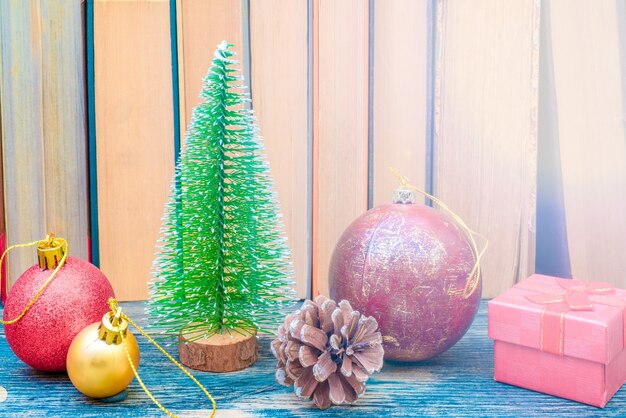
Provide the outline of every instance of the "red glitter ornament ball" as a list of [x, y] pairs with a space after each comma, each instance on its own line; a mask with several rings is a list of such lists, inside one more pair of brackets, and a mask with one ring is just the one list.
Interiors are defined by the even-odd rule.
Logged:
[[476, 314], [481, 294], [481, 284], [476, 278], [468, 291], [466, 285], [475, 263], [474, 254], [466, 236], [452, 220], [441, 211], [420, 204], [396, 203], [376, 207], [355, 220], [341, 236], [332, 256], [329, 275], [331, 298], [337, 300], [347, 299], [354, 309], [377, 320], [385, 342], [385, 359], [400, 361], [415, 361], [428, 359], [448, 349], [464, 335]]
[[[66, 357], [72, 340], [85, 327], [100, 320], [108, 310], [107, 298], [115, 296], [108, 280], [100, 270], [89, 262], [69, 256], [56, 276], [21, 320], [14, 324], [5, 326], [4, 330], [8, 344], [16, 355], [32, 368], [44, 371], [64, 371], [66, 367]], [[14, 284], [6, 301], [3, 319], [10, 320], [17, 317], [46, 280], [51, 276], [53, 270], [42, 270], [38, 265], [34, 265], [22, 274]]]

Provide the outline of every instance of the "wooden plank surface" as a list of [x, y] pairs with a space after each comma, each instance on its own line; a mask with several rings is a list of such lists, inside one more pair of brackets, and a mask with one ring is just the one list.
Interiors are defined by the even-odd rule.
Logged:
[[313, 112], [314, 124], [313, 249], [313, 293], [328, 294], [328, 271], [331, 254], [338, 239], [346, 227], [358, 216], [367, 210], [368, 186], [368, 25], [369, 3], [364, 0], [354, 0], [337, 2], [329, 0], [314, 1], [314, 26], [312, 30], [314, 38], [314, 83], [316, 87]]
[[427, 0], [377, 0], [374, 4], [374, 51], [373, 140], [373, 174], [374, 178], [373, 191], [373, 206], [392, 202], [392, 192], [398, 185], [397, 179], [388, 171], [390, 166], [395, 167], [417, 187], [425, 189], [426, 163], [427, 78], [427, 26]]
[[491, 244], [482, 262], [483, 293], [487, 298], [497, 295], [533, 271], [534, 267], [536, 170], [537, 100], [539, 1], [507, 0], [447, 2], [439, 0], [437, 26], [434, 173], [434, 192], [472, 228], [485, 236]]
[[[275, 359], [270, 355], [270, 337], [262, 336], [260, 340], [260, 359], [252, 367], [238, 372], [221, 374], [194, 372], [195, 377], [215, 396], [218, 407], [217, 417], [310, 417], [316, 415], [327, 417], [398, 417], [439, 416], [476, 417], [488, 416], [527, 417], [621, 417], [626, 406], [626, 389], [621, 388], [603, 410], [597, 408], [500, 383], [493, 381], [493, 344], [487, 337], [486, 301], [484, 301], [471, 328], [462, 340], [448, 351], [432, 360], [411, 365], [385, 363], [381, 372], [372, 376], [367, 383], [367, 390], [355, 406], [334, 407], [324, 412], [319, 411], [309, 402], [300, 401], [291, 389], [280, 386], [274, 382]], [[0, 406], [0, 415], [9, 416], [33, 414], [46, 417], [159, 417], [163, 415], [142, 391], [136, 380], [130, 384], [128, 399], [118, 403], [109, 403], [85, 398], [72, 385], [66, 375], [34, 372], [16, 358], [7, 346], [3, 331], [0, 331], [0, 385], [7, 390], [7, 398]], [[210, 404], [195, 385], [140, 335], [136, 334], [141, 352], [140, 374], [148, 387], [163, 404], [182, 417], [208, 416]], [[141, 326], [146, 326], [142, 303], [122, 304], [125, 312]], [[177, 346], [165, 347], [176, 358]]]
[[180, 85], [181, 117], [181, 129], [186, 129], [189, 123], [193, 109], [201, 100], [199, 96], [203, 80], [210, 67], [214, 51], [219, 43], [225, 40], [234, 45], [233, 49], [236, 53], [236, 59], [243, 63], [243, 19], [242, 0], [180, 0], [178, 4], [179, 24], [178, 31], [179, 45]]
[[162, 216], [174, 169], [173, 115], [169, 18], [169, 1], [100, 1], [96, 0], [94, 11], [95, 92], [100, 252], [100, 267], [112, 283], [117, 296], [122, 300], [146, 299], [149, 276]]
[[[87, 242], [88, 228], [87, 209], [83, 49], [81, 4], [77, 1], [70, 6], [51, 0], [30, 1], [4, 1], [0, 3], [0, 19], [2, 46], [2, 76], [0, 83], [2, 108], [4, 183], [8, 245], [42, 239], [48, 231], [68, 239], [71, 254], [86, 259], [88, 254]], [[36, 261], [34, 250], [17, 250], [10, 256], [8, 270], [10, 283]]]
[[296, 290], [298, 298], [306, 298], [310, 293], [309, 224], [310, 182], [308, 164], [309, 143], [308, 132], [308, 64], [307, 35], [308, 19], [306, 2], [286, 2], [282, 0], [252, 0], [250, 4], [251, 79], [253, 106], [264, 142], [279, 198], [295, 270]]
[[626, 70], [622, 57], [626, 52], [626, 45], [620, 45], [618, 21], [624, 28], [626, 15], [618, 12], [617, 2], [611, 1], [592, 3], [581, 1], [550, 1], [552, 52], [555, 90], [566, 225], [572, 276], [580, 279], [609, 281], [621, 287], [626, 287], [626, 259], [623, 255], [626, 239], [626, 145], [624, 125], [624, 94], [623, 77]]

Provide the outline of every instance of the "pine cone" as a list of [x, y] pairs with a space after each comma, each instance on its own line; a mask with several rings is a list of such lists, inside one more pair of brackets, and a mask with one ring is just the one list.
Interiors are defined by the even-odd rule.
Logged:
[[306, 399], [312, 399], [320, 409], [328, 409], [332, 404], [355, 403], [365, 390], [365, 383], [371, 373], [380, 371], [383, 364], [383, 354], [382, 339], [377, 322], [373, 317], [362, 316], [358, 311], [354, 311], [348, 302], [344, 300], [338, 303], [324, 296], [319, 296], [313, 301], [306, 300], [301, 309], [287, 316], [278, 331], [278, 338], [272, 341], [272, 353], [278, 360], [275, 376], [277, 383], [286, 386], [294, 385], [296, 396]]

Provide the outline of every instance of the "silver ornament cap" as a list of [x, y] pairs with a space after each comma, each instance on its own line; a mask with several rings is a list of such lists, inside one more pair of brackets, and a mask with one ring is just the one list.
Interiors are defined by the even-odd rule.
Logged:
[[393, 195], [393, 204], [414, 204], [417, 199], [416, 192], [411, 189], [403, 187], [399, 187], [394, 190]]

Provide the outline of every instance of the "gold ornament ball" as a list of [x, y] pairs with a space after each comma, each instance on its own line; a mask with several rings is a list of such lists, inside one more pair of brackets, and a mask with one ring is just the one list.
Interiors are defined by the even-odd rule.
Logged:
[[[67, 371], [70, 379], [76, 388], [85, 395], [94, 398], [105, 398], [113, 396], [124, 390], [134, 378], [134, 374], [128, 360], [124, 344], [120, 343], [109, 344], [99, 337], [100, 322], [88, 326], [77, 335], [70, 346], [67, 358]], [[139, 349], [135, 337], [127, 331], [124, 338], [129, 353], [134, 365], [138, 367], [140, 359]]]

